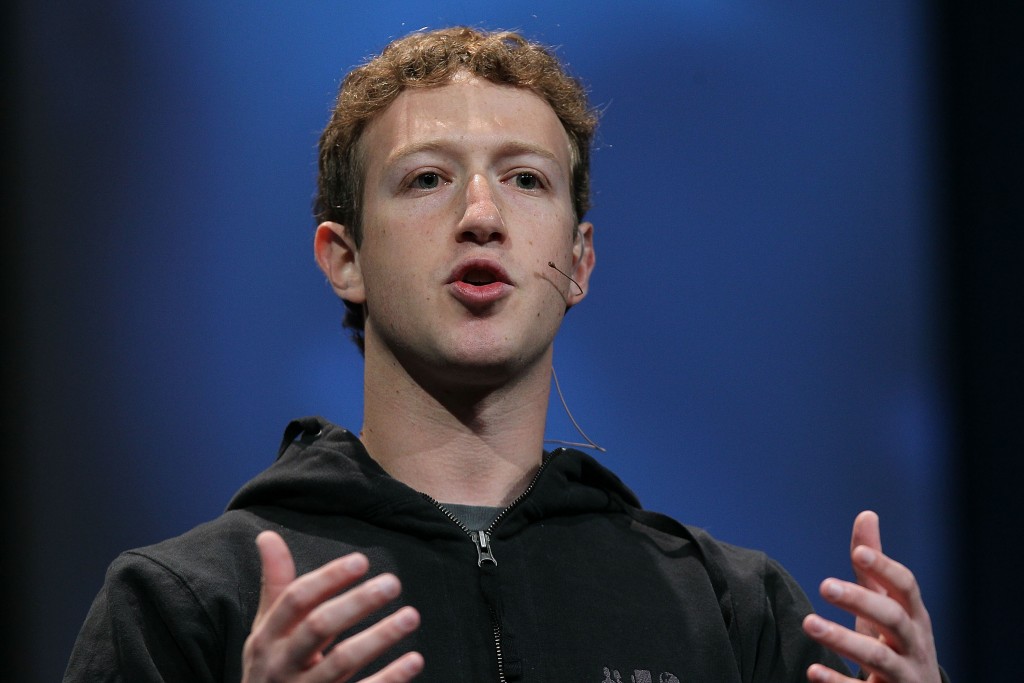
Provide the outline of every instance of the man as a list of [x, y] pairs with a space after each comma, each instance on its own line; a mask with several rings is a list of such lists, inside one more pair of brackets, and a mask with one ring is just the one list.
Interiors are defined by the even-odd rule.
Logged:
[[554, 339], [566, 310], [584, 299], [595, 262], [593, 226], [587, 223], [589, 145], [596, 121], [581, 88], [547, 51], [514, 35], [452, 29], [402, 38], [346, 78], [321, 143], [315, 258], [348, 310], [346, 320], [365, 352], [365, 413], [360, 438], [314, 417], [290, 424], [277, 463], [241, 489], [223, 516], [176, 539], [118, 557], [85, 623], [66, 675], [66, 681], [344, 681], [356, 676], [382, 683], [423, 679], [474, 681], [850, 681], [838, 654], [855, 660], [877, 681], [940, 681], [928, 616], [911, 573], [881, 553], [877, 516], [865, 512], [855, 521], [851, 551], [858, 584], [828, 578], [821, 588], [826, 599], [858, 616], [855, 631], [812, 615], [806, 598], [788, 575], [764, 555], [717, 542], [703, 532], [641, 509], [633, 494], [597, 462], [573, 450], [542, 451]]

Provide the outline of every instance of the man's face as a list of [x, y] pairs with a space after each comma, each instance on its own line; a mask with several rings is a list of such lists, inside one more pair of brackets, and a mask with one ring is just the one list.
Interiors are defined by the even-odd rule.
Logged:
[[546, 355], [567, 307], [584, 296], [568, 279], [548, 266], [550, 261], [578, 280], [584, 289], [592, 262], [590, 224], [582, 224], [577, 238], [571, 200], [569, 139], [549, 104], [530, 91], [498, 85], [462, 74], [446, 86], [426, 89], [407, 89], [366, 129], [360, 143], [364, 160], [363, 237], [355, 262], [363, 288], [348, 291], [349, 300], [365, 299], [367, 357], [378, 351], [390, 354], [410, 371], [426, 371], [436, 379], [485, 382], [503, 381]]

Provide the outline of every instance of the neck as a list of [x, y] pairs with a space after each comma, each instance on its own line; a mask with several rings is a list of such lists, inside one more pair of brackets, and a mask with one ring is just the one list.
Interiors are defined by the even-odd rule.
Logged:
[[367, 351], [364, 384], [364, 421], [361, 438], [371, 456], [394, 478], [442, 502], [475, 505], [505, 506], [526, 489], [542, 460], [544, 427], [550, 386], [551, 348], [537, 362], [510, 380], [494, 386], [454, 387], [414, 378], [393, 356]]

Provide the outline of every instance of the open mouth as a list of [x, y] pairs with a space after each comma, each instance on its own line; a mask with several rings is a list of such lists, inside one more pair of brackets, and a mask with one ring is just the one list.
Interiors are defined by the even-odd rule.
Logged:
[[480, 258], [468, 260], [456, 267], [449, 279], [450, 284], [457, 282], [476, 287], [482, 287], [495, 284], [512, 284], [511, 280], [500, 264], [495, 260]]
[[514, 288], [513, 282], [500, 263], [495, 260], [486, 258], [467, 259], [454, 269], [448, 282], [453, 295], [464, 304], [473, 307], [488, 306], [508, 295]]
[[467, 272], [461, 277], [460, 281], [473, 286], [483, 286], [491, 284], [498, 280], [495, 274], [488, 270], [474, 269]]

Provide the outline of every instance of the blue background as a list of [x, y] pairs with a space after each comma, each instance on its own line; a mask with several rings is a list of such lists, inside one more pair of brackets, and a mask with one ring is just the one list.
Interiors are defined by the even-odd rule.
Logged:
[[[29, 217], [24, 264], [28, 286], [31, 451], [24, 465], [31, 543], [22, 553], [32, 582], [29, 630], [41, 681], [57, 679], [106, 566], [118, 551], [173, 535], [217, 514], [240, 484], [272, 462], [283, 427], [291, 417], [315, 413], [356, 429], [361, 421], [362, 362], [340, 328], [342, 309], [313, 263], [311, 206], [317, 140], [343, 73], [408, 30], [460, 23], [517, 30], [551, 46], [582, 77], [602, 115], [592, 163], [598, 265], [589, 298], [571, 312], [556, 344], [556, 365], [569, 406], [587, 433], [609, 450], [601, 457], [646, 503], [731, 542], [764, 549], [783, 563], [821, 606], [815, 587], [827, 575], [848, 576], [849, 525], [862, 508], [881, 512], [885, 548], [916, 571], [933, 615], [943, 661], [956, 672], [951, 589], [949, 389], [942, 362], [937, 201], [934, 65], [928, 59], [931, 26], [921, 1], [561, 3], [556, 7], [450, 2], [361, 6], [337, 2], [32, 3], [19, 14], [22, 91], [17, 157], [28, 180], [23, 199]], [[556, 398], [550, 406], [549, 437], [577, 439]]]

